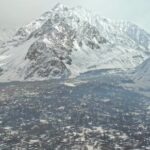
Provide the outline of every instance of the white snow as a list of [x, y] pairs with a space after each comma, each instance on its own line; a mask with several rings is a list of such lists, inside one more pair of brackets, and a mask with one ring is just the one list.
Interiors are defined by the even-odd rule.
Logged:
[[[31, 40], [26, 42], [22, 44], [17, 47], [15, 46], [16, 47], [11, 46], [7, 47], [11, 50], [7, 50], [4, 54], [2, 54], [0, 58], [1, 58], [0, 61], [1, 67], [2, 65], [5, 70], [6, 68], [6, 72], [1, 76], [0, 75], [0, 79], [2, 82], [17, 80], [23, 80], [23, 74], [24, 76], [23, 71], [25, 70], [22, 70], [28, 62], [26, 60], [25, 62], [25, 57], [29, 48], [35, 39], [31, 39]], [[18, 70], [20, 69], [20, 74], [18, 74]], [[4, 61], [1, 61], [2, 60]]]
[[11, 40], [11, 38], [15, 32], [15, 29], [13, 29], [6, 27], [0, 27], [0, 41], [3, 42], [8, 41], [10, 38]]
[[40, 123], [43, 124], [48, 124], [50, 122], [46, 121], [48, 120], [40, 119]]
[[72, 83], [69, 83], [65, 82], [64, 85], [71, 87], [74, 87], [77, 86]]

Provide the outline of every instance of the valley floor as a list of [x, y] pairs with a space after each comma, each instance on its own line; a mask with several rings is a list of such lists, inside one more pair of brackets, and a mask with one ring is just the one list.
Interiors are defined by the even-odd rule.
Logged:
[[128, 83], [132, 84], [132, 81], [128, 80], [116, 75], [94, 73], [82, 75], [78, 78], [73, 80], [63, 81], [53, 81], [33, 82], [23, 83], [19, 82], [9, 83], [0, 83], [0, 149], [3, 150], [78, 150], [135, 150], [150, 150], [150, 99], [137, 93], [124, 89], [121, 85]]

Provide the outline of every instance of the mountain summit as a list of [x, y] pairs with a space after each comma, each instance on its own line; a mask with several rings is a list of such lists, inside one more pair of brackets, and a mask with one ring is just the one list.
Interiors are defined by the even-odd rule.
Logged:
[[70, 8], [61, 4], [57, 4], [52, 10], [45, 13], [39, 18], [27, 25], [19, 29], [15, 35], [11, 40], [0, 46], [0, 81], [29, 80], [41, 80], [53, 78], [72, 77], [84, 72], [97, 69], [114, 69], [119, 68], [124, 70], [136, 67], [150, 56], [150, 34], [140, 28], [136, 25], [129, 22], [121, 21], [114, 21], [94, 14], [80, 7]]

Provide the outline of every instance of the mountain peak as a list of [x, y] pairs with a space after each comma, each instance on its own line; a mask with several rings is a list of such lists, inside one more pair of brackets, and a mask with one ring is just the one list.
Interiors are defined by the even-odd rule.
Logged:
[[69, 8], [59, 3], [51, 11], [47, 12], [40, 17], [29, 24], [19, 29], [12, 41], [7, 42], [4, 46], [0, 47], [0, 81], [15, 80], [42, 80], [57, 77], [69, 76], [73, 77], [87, 71], [98, 69], [106, 69], [110, 68], [112, 69], [119, 68], [124, 70], [130, 68], [134, 68], [150, 56], [149, 49], [147, 48], [150, 43], [150, 35], [138, 27], [124, 22], [115, 22], [94, 14], [81, 7]]
[[59, 11], [57, 10], [62, 10], [67, 9], [69, 8], [61, 3], [57, 3], [53, 8], [52, 10]]

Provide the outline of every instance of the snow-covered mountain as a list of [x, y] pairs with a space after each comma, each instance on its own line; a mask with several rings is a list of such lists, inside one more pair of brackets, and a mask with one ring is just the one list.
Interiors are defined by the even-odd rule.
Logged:
[[1, 43], [7, 41], [11, 38], [14, 33], [15, 35], [15, 29], [11, 29], [7, 27], [8, 28], [2, 27], [4, 28], [0, 27], [0, 41]]
[[0, 64], [1, 72], [0, 81], [27, 80], [41, 80], [56, 77], [70, 76], [72, 77], [89, 70], [111, 68], [119, 68], [125, 70], [129, 68], [134, 68], [145, 60], [150, 56], [150, 34], [132, 23], [123, 21], [114, 21], [101, 17], [79, 7], [73, 8], [69, 8], [58, 3], [51, 11], [45, 13], [39, 18], [27, 25], [19, 29], [12, 39], [1, 46], [0, 51]]

